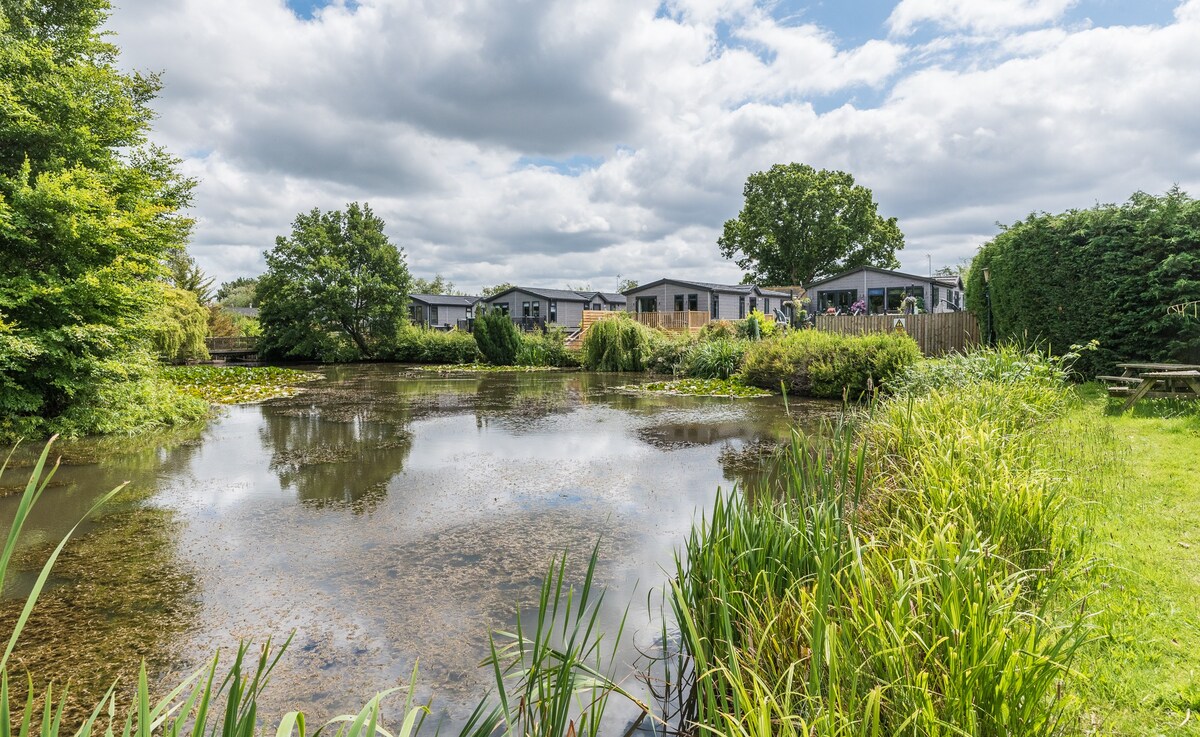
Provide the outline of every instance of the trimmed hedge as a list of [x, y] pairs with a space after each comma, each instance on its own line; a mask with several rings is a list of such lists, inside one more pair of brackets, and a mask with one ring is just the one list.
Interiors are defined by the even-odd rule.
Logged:
[[[988, 319], [988, 294], [995, 337], [1042, 345], [1058, 356], [1070, 351], [1072, 345], [1099, 340], [1099, 350], [1086, 353], [1074, 366], [1085, 377], [1112, 372], [1115, 363], [1127, 361], [1200, 361], [1200, 321], [1166, 313], [1168, 305], [1200, 299], [1200, 203], [1175, 188], [1160, 197], [1138, 192], [1122, 205], [1105, 205], [1058, 214], [1033, 215], [1011, 226], [982, 248], [972, 263], [966, 287], [968, 308], [977, 314], [985, 331]], [[984, 284], [984, 269], [990, 271], [990, 284]]]
[[849, 336], [810, 330], [795, 331], [780, 339], [752, 343], [746, 353], [741, 374], [745, 383], [766, 389], [779, 391], [782, 382], [790, 393], [812, 397], [857, 399], [888, 382], [903, 369], [922, 358], [917, 344], [908, 335], [883, 333], [860, 336]]

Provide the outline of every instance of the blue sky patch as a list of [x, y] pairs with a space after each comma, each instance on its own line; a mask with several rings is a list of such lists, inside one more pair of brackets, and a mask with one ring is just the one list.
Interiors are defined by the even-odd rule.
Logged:
[[547, 157], [531, 156], [522, 156], [517, 160], [514, 169], [535, 168], [550, 168], [561, 174], [572, 176], [578, 176], [584, 172], [598, 168], [604, 161], [603, 157], [578, 154], [569, 157], [557, 159]]
[[[327, 6], [335, 4], [332, 0], [285, 0], [286, 5], [291, 9], [296, 16], [304, 20], [309, 20], [313, 19], [318, 11]], [[345, 6], [353, 9], [358, 3], [354, 0], [346, 0]]]

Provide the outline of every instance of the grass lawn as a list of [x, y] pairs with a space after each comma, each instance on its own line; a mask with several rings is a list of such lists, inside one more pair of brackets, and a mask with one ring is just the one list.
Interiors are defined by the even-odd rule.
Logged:
[[1109, 486], [1094, 519], [1096, 552], [1107, 564], [1098, 571], [1103, 588], [1089, 608], [1102, 612], [1095, 621], [1103, 636], [1086, 649], [1080, 665], [1084, 713], [1082, 731], [1086, 734], [1143, 735], [1200, 735], [1200, 406], [1156, 400], [1142, 403], [1131, 414], [1121, 415], [1117, 404], [1108, 405], [1094, 387], [1087, 387], [1085, 413], [1102, 413], [1118, 444], [1123, 479]]

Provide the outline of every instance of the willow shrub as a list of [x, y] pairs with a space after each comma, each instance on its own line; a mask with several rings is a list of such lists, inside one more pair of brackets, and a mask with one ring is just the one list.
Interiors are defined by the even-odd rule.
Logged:
[[582, 346], [582, 365], [589, 370], [621, 372], [641, 372], [649, 369], [652, 349], [661, 339], [656, 332], [643, 325], [626, 313], [616, 313], [611, 317], [607, 317], [592, 324], [586, 332]]
[[800, 330], [775, 340], [766, 340], [751, 344], [745, 355], [741, 373], [746, 384], [776, 391], [783, 385], [789, 392], [804, 396], [831, 398], [847, 397], [856, 399], [889, 382], [903, 369], [916, 363], [922, 357], [917, 344], [908, 335], [883, 333], [858, 336], [849, 336], [811, 330]]
[[[1048, 379], [1044, 360], [1026, 356], [1027, 369], [962, 387], [957, 377], [880, 402], [854, 428], [811, 440], [797, 435], [784, 458], [783, 482], [776, 488], [718, 498], [714, 511], [696, 526], [678, 563], [672, 598], [687, 659], [676, 673], [690, 674], [691, 698], [685, 702], [684, 719], [692, 732], [743, 735], [1054, 735], [1065, 728], [1071, 702], [1061, 691], [1083, 637], [1086, 612], [1065, 594], [1073, 583], [1079, 534], [1070, 506], [1082, 483], [1062, 473], [1080, 433], [1060, 419], [1069, 397], [1061, 380]], [[982, 359], [1017, 369], [1012, 356], [991, 356]], [[947, 362], [970, 373], [970, 358]]]

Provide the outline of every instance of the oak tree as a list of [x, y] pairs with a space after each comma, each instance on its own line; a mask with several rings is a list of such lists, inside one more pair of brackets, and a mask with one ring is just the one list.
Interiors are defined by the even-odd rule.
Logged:
[[895, 218], [880, 217], [871, 190], [855, 183], [851, 174], [834, 170], [817, 170], [805, 164], [776, 164], [768, 171], [751, 174], [744, 187], [745, 203], [737, 218], [726, 221], [718, 244], [723, 256], [732, 259], [746, 272], [745, 283], [805, 285], [816, 279], [866, 265], [893, 269], [900, 265], [894, 253], [903, 247], [903, 237]]

